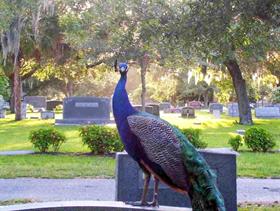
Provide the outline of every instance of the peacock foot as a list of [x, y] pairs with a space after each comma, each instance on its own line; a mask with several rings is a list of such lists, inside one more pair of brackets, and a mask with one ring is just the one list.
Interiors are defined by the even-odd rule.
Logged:
[[151, 201], [153, 202], [148, 202], [148, 206], [155, 207], [159, 207], [159, 205], [158, 201]]
[[128, 201], [124, 203], [129, 205], [136, 206], [141, 206], [146, 207], [144, 206], [149, 207], [159, 207], [159, 205], [157, 201], [150, 202], [136, 201]]

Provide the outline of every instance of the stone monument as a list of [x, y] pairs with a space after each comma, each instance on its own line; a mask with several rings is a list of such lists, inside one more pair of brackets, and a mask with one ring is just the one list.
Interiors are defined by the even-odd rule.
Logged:
[[[154, 106], [150, 105], [146, 105], [145, 108], [145, 112], [150, 113], [154, 115], [159, 116], [159, 109]], [[133, 105], [134, 108], [139, 111], [142, 111], [142, 105]]]
[[258, 118], [280, 118], [280, 109], [277, 107], [259, 107], [255, 109], [255, 116]]
[[55, 123], [57, 124], [55, 125], [69, 125], [92, 124], [104, 124], [112, 122], [110, 119], [110, 99], [108, 98], [92, 97], [83, 96], [79, 96], [81, 97], [69, 97], [64, 99], [63, 106], [63, 119], [56, 119]]
[[209, 106], [209, 112], [212, 113], [213, 113], [213, 110], [219, 110], [221, 114], [222, 112], [223, 114], [223, 105], [219, 103], [210, 103]]
[[181, 112], [181, 116], [187, 118], [195, 118], [195, 109], [192, 107], [183, 107]]
[[27, 117], [26, 112], [27, 114], [27, 103], [23, 102], [21, 104], [21, 117], [22, 119], [26, 119]]
[[0, 118], [5, 118], [6, 113], [6, 109], [9, 109], [9, 106], [7, 102], [6, 103], [2, 95], [0, 95]]
[[228, 106], [228, 115], [232, 117], [238, 117], [239, 115], [238, 103], [229, 103]]
[[163, 102], [159, 104], [159, 106], [160, 110], [166, 111], [164, 110], [168, 111], [171, 107], [171, 103], [167, 102]]
[[221, 111], [219, 110], [214, 109], [213, 112], [213, 114], [216, 119], [220, 119], [221, 117]]
[[[236, 175], [236, 157], [237, 153], [231, 150], [219, 148], [220, 149], [207, 149], [199, 150], [202, 155], [206, 160], [212, 170], [216, 173], [217, 177], [217, 185], [223, 196], [225, 202], [226, 210], [233, 211], [237, 211], [237, 198]], [[116, 180], [116, 201], [134, 201], [138, 200], [141, 196], [143, 188], [143, 173], [136, 162], [125, 152], [117, 153]], [[174, 191], [165, 185], [160, 184], [159, 189], [159, 204], [162, 205], [184, 207], [191, 207], [190, 202], [187, 196], [181, 194]], [[149, 187], [148, 197], [150, 200], [152, 196], [153, 186], [152, 182]]]
[[53, 111], [43, 111], [39, 114], [41, 114], [41, 119], [54, 119], [55, 117], [55, 112]]
[[63, 105], [63, 101], [57, 100], [50, 100], [46, 102], [46, 106], [47, 110], [51, 111], [55, 109], [57, 107], [55, 106], [62, 105]]
[[46, 110], [46, 97], [44, 96], [25, 96], [24, 98], [24, 102], [27, 104], [29, 104], [33, 106], [34, 108], [35, 109], [39, 111]]
[[202, 103], [198, 101], [192, 101], [187, 104], [189, 105], [187, 106], [192, 107], [196, 109], [201, 109], [202, 107]]

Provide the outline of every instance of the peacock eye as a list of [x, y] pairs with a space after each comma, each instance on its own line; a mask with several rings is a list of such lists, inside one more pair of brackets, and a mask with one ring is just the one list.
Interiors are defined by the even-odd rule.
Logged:
[[123, 72], [127, 69], [124, 67], [122, 67], [120, 68], [121, 72]]

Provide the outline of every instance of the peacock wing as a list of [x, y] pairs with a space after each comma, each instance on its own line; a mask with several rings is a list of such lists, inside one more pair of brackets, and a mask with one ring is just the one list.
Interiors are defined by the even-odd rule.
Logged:
[[139, 139], [149, 159], [159, 165], [176, 186], [183, 190], [187, 191], [190, 196], [193, 210], [225, 211], [225, 208], [223, 198], [218, 189], [215, 183], [215, 176], [203, 158], [195, 149], [181, 132], [165, 121], [153, 116], [140, 113], [139, 114], [128, 116], [128, 123], [132, 131]]
[[174, 132], [172, 126], [166, 122], [156, 117], [148, 115], [143, 115], [139, 114], [128, 116], [128, 123], [130, 127], [132, 132], [139, 138], [140, 142], [143, 147], [148, 159], [157, 164], [162, 168], [165, 173], [172, 181], [175, 185], [181, 189], [186, 190], [188, 189], [188, 176], [184, 165], [183, 158], [180, 141]]

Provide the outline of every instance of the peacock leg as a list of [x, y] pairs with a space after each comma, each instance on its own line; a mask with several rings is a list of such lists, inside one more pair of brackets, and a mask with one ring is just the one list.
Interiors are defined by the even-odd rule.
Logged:
[[154, 187], [153, 200], [149, 205], [154, 207], [158, 207], [159, 206], [158, 199], [158, 191], [159, 181], [155, 176], [154, 179]]
[[124, 203], [129, 204], [135, 206], [146, 206], [150, 205], [146, 202], [146, 197], [148, 192], [148, 188], [150, 180], [151, 175], [148, 173], [143, 173], [145, 174], [144, 183], [144, 188], [142, 194], [141, 201], [131, 202], [126, 202]]

